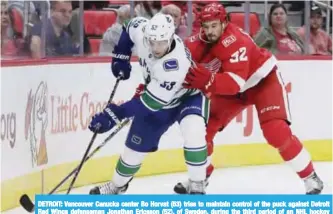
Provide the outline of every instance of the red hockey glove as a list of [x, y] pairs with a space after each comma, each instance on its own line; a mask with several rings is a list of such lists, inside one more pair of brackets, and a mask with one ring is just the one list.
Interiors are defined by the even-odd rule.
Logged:
[[215, 78], [215, 73], [210, 72], [210, 71], [201, 65], [196, 66], [198, 67], [191, 67], [189, 70], [188, 74], [186, 75], [185, 82], [183, 85], [185, 88], [193, 88], [198, 89], [204, 92], [207, 92], [209, 88], [212, 84]]
[[136, 87], [136, 91], [133, 97], [134, 98], [140, 97], [144, 90], [145, 86], [144, 84], [139, 84], [137, 88]]

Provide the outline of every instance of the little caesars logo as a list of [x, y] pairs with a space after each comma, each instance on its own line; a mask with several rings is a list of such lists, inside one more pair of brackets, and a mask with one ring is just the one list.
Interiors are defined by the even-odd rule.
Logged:
[[38, 86], [36, 90], [31, 89], [28, 94], [27, 101], [25, 116], [25, 139], [29, 141], [30, 145], [32, 164], [32, 166], [38, 166], [42, 165], [47, 164], [48, 160], [45, 135], [48, 122], [47, 120], [48, 116], [47, 105], [48, 104], [47, 100], [48, 94], [47, 85], [45, 82], [41, 82]]

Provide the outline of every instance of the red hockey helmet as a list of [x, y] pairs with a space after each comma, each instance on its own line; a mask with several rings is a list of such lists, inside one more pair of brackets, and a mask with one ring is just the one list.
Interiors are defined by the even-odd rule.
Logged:
[[219, 20], [222, 22], [226, 21], [227, 19], [227, 13], [223, 5], [222, 5], [218, 3], [210, 3], [212, 4], [208, 4], [204, 7], [203, 8], [200, 14], [200, 21], [201, 23], [214, 20]]

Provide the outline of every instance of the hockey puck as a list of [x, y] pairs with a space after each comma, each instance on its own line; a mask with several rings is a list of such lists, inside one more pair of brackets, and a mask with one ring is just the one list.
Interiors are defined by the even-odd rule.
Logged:
[[21, 206], [27, 211], [31, 213], [34, 211], [34, 205], [32, 201], [30, 199], [28, 195], [25, 194], [21, 196], [20, 201]]

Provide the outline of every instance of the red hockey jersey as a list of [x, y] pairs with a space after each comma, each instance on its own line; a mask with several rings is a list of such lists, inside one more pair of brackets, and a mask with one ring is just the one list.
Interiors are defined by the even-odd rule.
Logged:
[[277, 61], [275, 57], [267, 50], [257, 46], [249, 35], [240, 28], [232, 23], [229, 23], [226, 27], [221, 37], [217, 43], [211, 44], [205, 42], [199, 39], [199, 35], [191, 36], [185, 43], [192, 53], [192, 57], [195, 62], [204, 65], [204, 67], [213, 72], [219, 71], [214, 77], [214, 81], [206, 91], [217, 95], [231, 95], [246, 91], [248, 89], [256, 85], [271, 72], [276, 65]]

